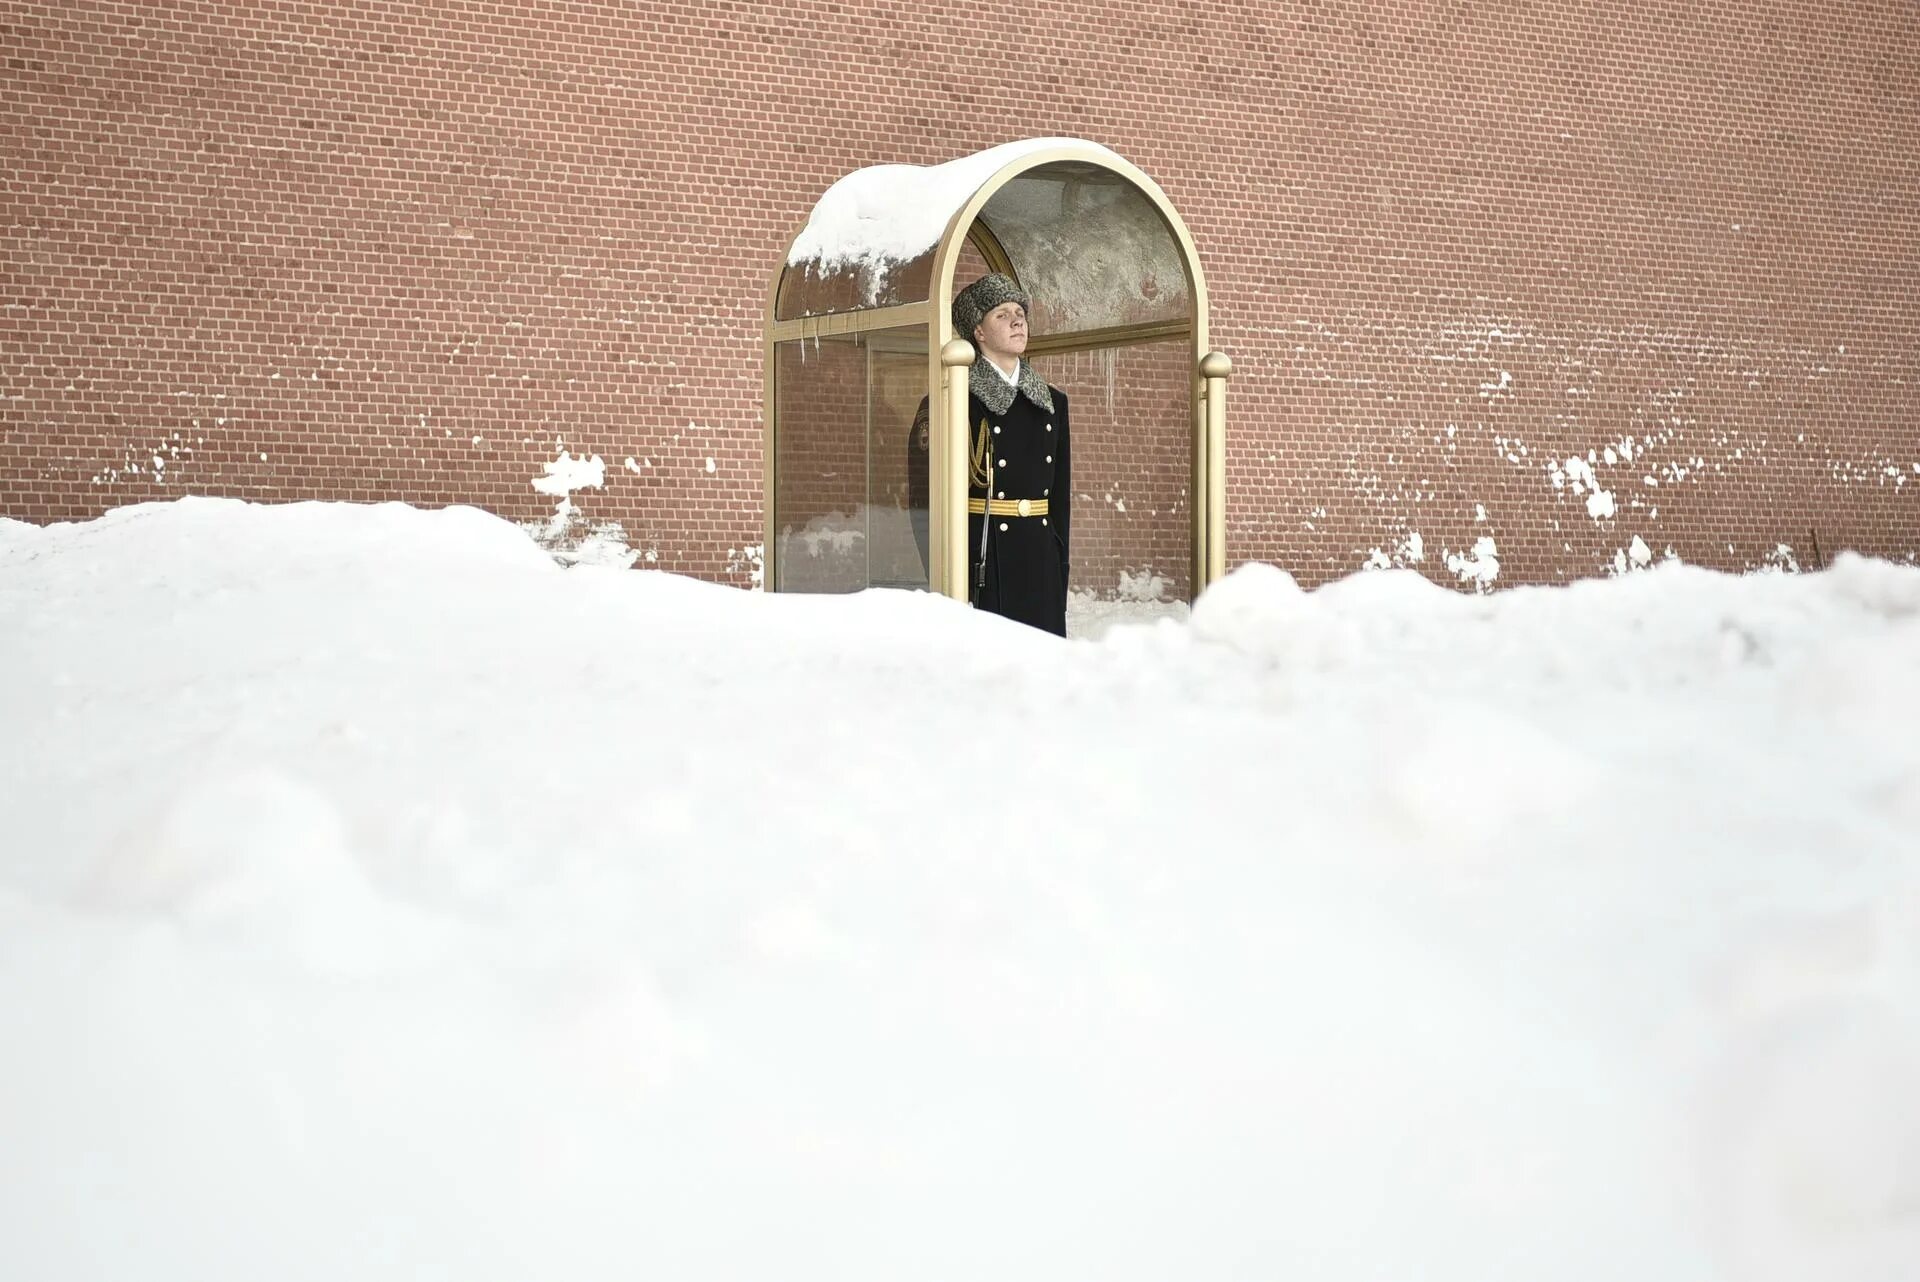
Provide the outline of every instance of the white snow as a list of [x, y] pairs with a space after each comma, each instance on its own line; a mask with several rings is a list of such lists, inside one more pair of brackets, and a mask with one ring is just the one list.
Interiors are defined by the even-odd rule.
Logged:
[[1449, 570], [1464, 582], [1471, 583], [1479, 591], [1487, 591], [1498, 577], [1499, 569], [1496, 540], [1488, 536], [1479, 536], [1471, 551], [1446, 555], [1445, 562]]
[[625, 529], [618, 521], [589, 521], [572, 502], [571, 493], [579, 489], [604, 487], [606, 466], [599, 455], [575, 458], [562, 447], [557, 458], [544, 463], [543, 474], [529, 482], [536, 491], [558, 498], [553, 514], [545, 521], [523, 522], [519, 527], [564, 565], [585, 564], [624, 569], [633, 565], [644, 554], [629, 546]]
[[1782, 542], [1764, 556], [1761, 569], [1768, 571], [1796, 574], [1800, 573], [1801, 568], [1791, 546]]
[[[1576, 455], [1567, 457], [1563, 466], [1552, 469], [1551, 478], [1556, 489], [1568, 483], [1577, 497], [1587, 490], [1586, 506], [1589, 517], [1597, 521], [1612, 518], [1617, 510], [1615, 497], [1612, 491], [1602, 488], [1592, 458], [1584, 459]], [[1608, 464], [1614, 463], [1613, 450], [1609, 448], [1605, 453]]]
[[789, 266], [815, 261], [823, 273], [852, 266], [869, 268], [882, 277], [895, 264], [911, 261], [934, 247], [955, 212], [999, 169], [1025, 156], [1064, 145], [1087, 147], [1118, 160], [1116, 155], [1104, 147], [1078, 139], [1049, 137], [1015, 141], [934, 166], [891, 164], [862, 168], [839, 179], [823, 194], [790, 249]]
[[605, 477], [605, 463], [598, 454], [587, 458], [576, 458], [563, 448], [556, 459], [547, 461], [543, 466], [543, 474], [531, 481], [532, 488], [541, 493], [563, 498], [578, 489], [603, 487]]
[[512, 525], [473, 510], [180, 500], [45, 529], [0, 520], [0, 1219], [6, 1275], [39, 1282], [396, 1279], [1313, 1279], [1317, 1282], [1912, 1282], [1920, 1229], [1920, 570], [1841, 555], [1826, 572], [1735, 577], [1667, 563], [1618, 579], [1472, 596], [1390, 569], [1304, 593], [1273, 567], [1244, 566], [1175, 620], [1065, 643], [922, 593], [765, 596], [638, 570], [562, 569]]

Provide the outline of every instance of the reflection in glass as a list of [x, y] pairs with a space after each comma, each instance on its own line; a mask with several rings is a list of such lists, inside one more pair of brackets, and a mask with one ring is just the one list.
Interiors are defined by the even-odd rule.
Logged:
[[1022, 284], [1036, 300], [1030, 324], [1036, 337], [1126, 325], [1187, 322], [1192, 302], [1179, 242], [1153, 202], [1122, 176], [1083, 162], [1059, 162], [1030, 171], [1005, 184], [979, 214], [1007, 254]]
[[869, 584], [877, 586], [926, 589], [929, 579], [926, 558], [928, 507], [927, 477], [929, 440], [925, 418], [915, 419], [925, 400], [928, 372], [926, 330], [916, 327], [870, 333], [868, 377], [869, 541]]
[[1184, 615], [1191, 596], [1191, 501], [1189, 493], [1192, 436], [1190, 354], [1185, 340], [1174, 340], [1037, 358], [1036, 369], [1071, 398], [1073, 433], [1073, 561], [1068, 618], [1069, 636], [1097, 636], [1116, 623]]
[[851, 592], [874, 586], [925, 588], [928, 580], [922, 552], [926, 517], [924, 482], [915, 496], [909, 470], [912, 423], [927, 380], [926, 331], [913, 327], [784, 342], [775, 346], [775, 533], [777, 541], [774, 590], [793, 592]]
[[775, 319], [784, 320], [841, 313], [924, 301], [929, 295], [934, 250], [930, 249], [912, 260], [875, 262], [863, 259], [825, 265], [814, 259], [788, 266], [784, 271], [775, 304]]

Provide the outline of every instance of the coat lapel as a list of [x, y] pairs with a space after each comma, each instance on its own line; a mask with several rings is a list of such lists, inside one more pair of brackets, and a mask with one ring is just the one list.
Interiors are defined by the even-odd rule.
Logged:
[[1049, 386], [1028, 361], [1022, 359], [1017, 386], [1010, 384], [989, 366], [989, 362], [983, 357], [976, 360], [969, 372], [969, 390], [996, 416], [1003, 416], [1011, 406], [1017, 393], [1022, 395], [1050, 414], [1054, 406]]

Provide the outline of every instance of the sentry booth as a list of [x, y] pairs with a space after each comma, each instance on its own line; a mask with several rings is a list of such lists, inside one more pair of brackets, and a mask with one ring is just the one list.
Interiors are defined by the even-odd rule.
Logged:
[[[1108, 148], [1080, 140], [1040, 139], [1009, 144], [937, 166], [882, 165], [848, 174], [824, 193], [771, 280], [765, 323], [766, 489], [765, 585], [775, 591], [840, 592], [878, 586], [927, 588], [966, 600], [967, 377], [975, 352], [949, 319], [952, 294], [989, 270], [1011, 275], [1034, 297], [1027, 357], [1072, 400], [1074, 429], [1074, 567], [1068, 630], [1079, 633], [1114, 614], [1174, 613], [1224, 570], [1225, 383], [1231, 363], [1208, 346], [1206, 292], [1195, 246], [1178, 214], [1152, 180]], [[930, 449], [924, 494], [909, 484], [907, 437], [921, 399], [929, 397]]]

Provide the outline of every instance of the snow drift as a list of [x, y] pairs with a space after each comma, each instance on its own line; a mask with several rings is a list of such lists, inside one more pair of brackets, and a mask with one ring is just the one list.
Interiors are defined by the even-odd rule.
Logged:
[[1064, 643], [920, 594], [768, 598], [647, 572], [558, 568], [515, 528], [475, 511], [183, 500], [47, 530], [0, 521], [0, 1222], [9, 1276], [38, 1279], [1346, 1279], [1912, 1282], [1920, 1260], [1920, 571], [1846, 557], [1822, 575], [1727, 577], [1671, 565], [1613, 581], [1469, 597], [1387, 570], [1303, 594], [1277, 569], [1246, 566], [1174, 621]]

